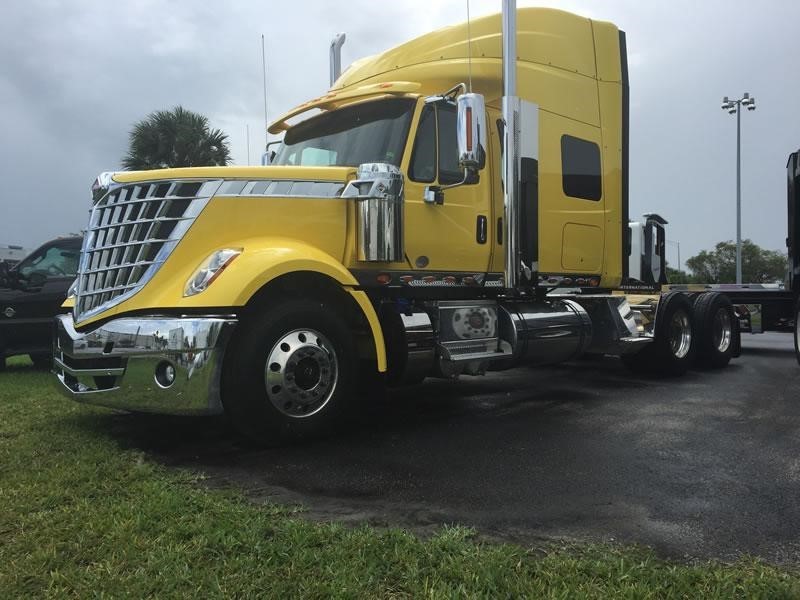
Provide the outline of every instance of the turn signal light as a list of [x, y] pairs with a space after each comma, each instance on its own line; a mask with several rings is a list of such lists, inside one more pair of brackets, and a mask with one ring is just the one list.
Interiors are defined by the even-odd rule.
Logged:
[[467, 150], [471, 152], [473, 149], [473, 144], [472, 111], [472, 107], [466, 107], [465, 111], [467, 124], [466, 133], [466, 142]]

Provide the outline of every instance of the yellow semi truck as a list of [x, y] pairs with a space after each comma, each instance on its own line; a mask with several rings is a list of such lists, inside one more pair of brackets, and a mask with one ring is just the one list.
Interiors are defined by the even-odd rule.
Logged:
[[475, 375], [524, 363], [545, 364], [568, 360], [586, 352], [621, 355], [633, 368], [672, 374], [684, 372], [697, 355], [716, 367], [730, 360], [734, 330], [730, 303], [716, 294], [695, 298], [679, 293], [630, 297], [616, 291], [629, 282], [628, 188], [628, 88], [625, 37], [614, 25], [551, 9], [520, 9], [506, 0], [503, 13], [437, 31], [351, 65], [325, 95], [302, 104], [270, 125], [270, 132], [284, 135], [268, 166], [193, 168], [118, 173], [97, 179], [71, 314], [58, 317], [54, 369], [65, 392], [79, 401], [132, 410], [184, 414], [226, 412], [244, 435], [270, 442], [325, 432], [356, 409], [365, 382], [400, 385], [435, 376]]

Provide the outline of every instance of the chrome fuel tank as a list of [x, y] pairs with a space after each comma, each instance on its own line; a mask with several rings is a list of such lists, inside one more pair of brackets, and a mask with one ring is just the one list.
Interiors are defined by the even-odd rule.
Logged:
[[545, 365], [558, 363], [575, 358], [583, 353], [590, 346], [592, 338], [592, 323], [585, 309], [576, 302], [566, 299], [555, 299], [536, 302], [505, 302], [500, 304], [498, 313], [500, 328], [500, 338], [512, 344], [514, 360], [502, 362], [502, 367], [508, 367], [523, 364]]

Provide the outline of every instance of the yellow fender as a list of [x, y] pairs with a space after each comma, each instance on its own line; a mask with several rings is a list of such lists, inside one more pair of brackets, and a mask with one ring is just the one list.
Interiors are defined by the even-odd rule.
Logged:
[[[203, 301], [206, 305], [227, 306], [243, 306], [265, 285], [282, 275], [304, 271], [323, 274], [337, 281], [353, 298], [361, 309], [370, 327], [374, 342], [379, 372], [386, 372], [387, 362], [384, 337], [377, 314], [368, 297], [363, 291], [352, 289], [359, 284], [351, 273], [338, 261], [328, 254], [314, 247], [292, 239], [269, 238], [256, 240], [251, 239], [238, 243], [227, 244], [228, 247], [242, 246], [246, 250], [234, 261], [206, 291], [198, 295], [198, 299], [204, 296]], [[219, 298], [218, 294], [237, 289], [238, 293], [234, 298]]]

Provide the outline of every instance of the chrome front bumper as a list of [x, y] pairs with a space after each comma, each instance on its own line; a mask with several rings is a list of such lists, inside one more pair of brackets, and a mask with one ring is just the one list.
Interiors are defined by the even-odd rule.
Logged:
[[[60, 381], [59, 389], [67, 396], [77, 401], [125, 410], [179, 415], [200, 414], [217, 414], [223, 411], [219, 391], [223, 353], [237, 320], [225, 317], [186, 317], [178, 318], [158, 317], [122, 318], [110, 321], [89, 332], [76, 332], [71, 314], [56, 316], [53, 371]], [[162, 375], [166, 372], [175, 373], [171, 383]]]

